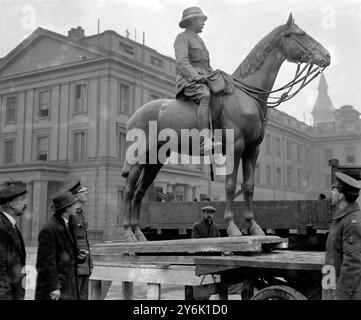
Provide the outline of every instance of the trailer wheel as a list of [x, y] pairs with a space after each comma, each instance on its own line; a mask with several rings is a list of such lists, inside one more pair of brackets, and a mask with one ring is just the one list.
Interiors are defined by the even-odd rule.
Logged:
[[251, 300], [307, 300], [307, 298], [302, 294], [298, 291], [288, 286], [280, 285], [276, 285], [274, 286], [270, 286], [265, 288], [261, 290], [255, 295], [253, 296]]

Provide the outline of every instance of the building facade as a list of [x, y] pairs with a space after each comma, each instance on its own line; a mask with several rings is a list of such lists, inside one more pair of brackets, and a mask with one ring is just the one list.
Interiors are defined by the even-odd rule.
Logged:
[[[27, 183], [29, 194], [29, 208], [20, 221], [20, 227], [27, 243], [35, 243], [39, 229], [51, 213], [50, 207], [52, 196], [73, 178], [80, 177], [89, 192], [86, 210], [90, 230], [105, 239], [111, 235], [110, 229], [118, 227], [122, 208], [124, 182], [121, 173], [125, 155], [126, 124], [132, 113], [143, 104], [154, 99], [174, 97], [176, 68], [174, 59], [163, 55], [144, 45], [123, 37], [111, 30], [96, 35], [85, 36], [83, 28], [79, 27], [69, 31], [67, 36], [39, 28], [0, 61], [0, 184], [11, 179], [15, 181], [20, 180]], [[328, 117], [321, 115], [327, 122], [315, 121], [316, 126], [311, 127], [280, 111], [272, 110], [265, 138], [262, 143], [255, 178], [255, 200], [294, 200], [316, 198], [318, 194], [327, 188], [329, 169], [325, 164], [327, 158], [338, 157], [341, 163], [361, 163], [361, 127], [358, 112], [350, 105], [335, 110], [332, 105], [332, 115]], [[209, 183], [208, 166], [192, 165], [167, 165], [162, 169], [147, 197], [154, 200], [154, 190], [171, 195], [175, 201], [191, 201], [207, 195], [213, 200], [225, 200], [224, 177], [216, 177], [216, 181]], [[326, 79], [321, 80], [325, 82], [319, 86], [320, 96], [314, 109], [325, 113], [325, 94], [328, 98]], [[241, 169], [238, 180], [240, 189], [242, 176]], [[322, 108], [315, 107], [322, 102]]]

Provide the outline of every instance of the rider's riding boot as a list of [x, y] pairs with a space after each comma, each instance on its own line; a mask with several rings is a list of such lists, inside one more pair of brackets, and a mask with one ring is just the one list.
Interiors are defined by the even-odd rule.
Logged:
[[210, 130], [209, 129], [209, 114], [210, 96], [207, 96], [200, 99], [200, 103], [198, 109], [198, 128], [201, 133], [205, 128], [208, 132], [208, 135], [206, 137], [202, 136], [200, 138], [200, 155], [203, 155], [210, 151], [217, 146], [222, 144], [220, 142], [216, 143], [215, 144], [212, 140], [212, 134]]

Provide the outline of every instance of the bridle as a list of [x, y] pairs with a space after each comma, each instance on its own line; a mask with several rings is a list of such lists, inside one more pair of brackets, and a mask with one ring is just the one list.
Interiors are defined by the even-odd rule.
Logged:
[[[269, 108], [274, 108], [278, 106], [282, 103], [291, 99], [303, 89], [307, 85], [319, 75], [322, 73], [325, 67], [314, 66], [313, 63], [310, 62], [312, 57], [312, 51], [316, 45], [315, 43], [312, 48], [308, 48], [301, 40], [291, 34], [286, 37], [286, 57], [288, 61], [294, 62], [289, 53], [289, 41], [291, 40], [297, 43], [299, 47], [301, 47], [304, 55], [309, 58], [309, 62], [301, 69], [301, 62], [297, 61], [297, 67], [296, 72], [294, 78], [290, 82], [276, 90], [269, 91], [259, 88], [248, 85], [239, 80], [234, 77], [234, 83], [236, 87], [245, 92], [259, 102], [266, 105]], [[288, 90], [277, 97], [269, 96], [267, 100], [261, 98], [257, 95], [264, 94], [269, 94], [281, 91], [283, 90]], [[294, 92], [290, 94], [291, 91], [295, 85], [301, 83], [299, 88]], [[268, 102], [268, 99], [272, 99], [276, 101]], [[300, 58], [301, 61], [304, 56]], [[311, 79], [309, 77], [312, 75]]]

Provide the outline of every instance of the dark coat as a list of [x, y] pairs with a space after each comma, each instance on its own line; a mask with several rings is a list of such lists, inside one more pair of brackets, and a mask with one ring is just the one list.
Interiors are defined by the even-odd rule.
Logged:
[[54, 214], [47, 222], [41, 230], [38, 237], [38, 249], [36, 266], [38, 274], [37, 276], [35, 298], [37, 300], [48, 300], [50, 292], [60, 289], [61, 295], [60, 300], [76, 300], [79, 298], [77, 280], [77, 250], [75, 241], [73, 236], [68, 230], [62, 217]]
[[[88, 239], [88, 225], [86, 221], [84, 212], [82, 208], [77, 208], [77, 215], [71, 216], [69, 222], [73, 229], [77, 245], [78, 250], [84, 249], [90, 252], [90, 247]], [[86, 258], [84, 263], [78, 263], [78, 275], [90, 275], [93, 267], [93, 263], [90, 254]]]
[[211, 224], [207, 223], [203, 218], [202, 220], [194, 224], [192, 228], [192, 238], [204, 238], [219, 237], [220, 235], [217, 225], [214, 223]]
[[213, 71], [210, 65], [209, 53], [202, 39], [194, 32], [187, 30], [177, 35], [174, 44], [177, 71], [176, 90], [176, 95], [178, 96], [186, 85], [193, 81], [198, 74], [207, 75], [213, 72]]
[[25, 265], [26, 255], [24, 242], [20, 232], [16, 233], [16, 231], [7, 217], [0, 211], [0, 300], [23, 300], [25, 296], [25, 289], [22, 284], [25, 274], [22, 272]]
[[336, 289], [333, 296], [337, 299], [348, 300], [361, 300], [361, 212], [358, 203], [348, 204], [346, 208], [337, 211], [332, 219], [326, 245], [325, 265], [330, 265], [335, 268], [336, 276]]

